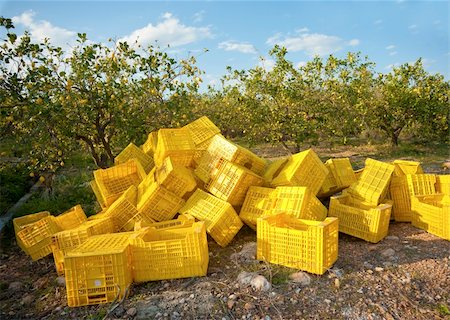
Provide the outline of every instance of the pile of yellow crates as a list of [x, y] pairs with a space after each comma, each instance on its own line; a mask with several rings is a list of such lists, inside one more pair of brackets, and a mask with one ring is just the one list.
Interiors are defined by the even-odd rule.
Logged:
[[[395, 161], [390, 164], [367, 158], [364, 169], [354, 172], [349, 159], [330, 159], [323, 163], [311, 149], [271, 162], [266, 161], [250, 151], [227, 140], [207, 117], [202, 117], [182, 128], [162, 129], [150, 133], [146, 142], [140, 147], [130, 143], [116, 158], [112, 167], [95, 171], [90, 185], [102, 210], [88, 219], [79, 205], [56, 217], [45, 211], [14, 219], [14, 226], [18, 245], [34, 260], [53, 254], [56, 271], [66, 278], [68, 306], [79, 306], [110, 302], [124, 296], [133, 282], [139, 282], [207, 275], [209, 258], [207, 234], [221, 247], [228, 246], [245, 223], [257, 233], [257, 259], [319, 274], [325, 273], [338, 258], [338, 233], [343, 232], [371, 242], [378, 242], [387, 235], [392, 212], [396, 221], [410, 221], [414, 225], [449, 240], [450, 176], [424, 175], [419, 163], [408, 161]], [[329, 211], [319, 199], [331, 196]]]

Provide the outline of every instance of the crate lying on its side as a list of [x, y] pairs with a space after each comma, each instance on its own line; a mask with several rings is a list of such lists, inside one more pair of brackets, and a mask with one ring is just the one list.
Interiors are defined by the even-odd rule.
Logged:
[[77, 205], [63, 213], [55, 217], [55, 221], [59, 228], [59, 229], [64, 230], [69, 230], [77, 227], [87, 220], [87, 218], [84, 212], [84, 211], [80, 205]]
[[111, 302], [117, 299], [122, 299], [126, 293], [128, 288], [132, 282], [131, 252], [129, 246], [129, 238], [132, 233], [118, 233], [94, 236], [75, 249], [67, 253], [64, 259], [67, 298], [68, 306], [72, 307], [90, 305]]
[[138, 212], [137, 207], [137, 188], [134, 186], [130, 186], [118, 199], [107, 208], [104, 214], [105, 217], [110, 217], [118, 230], [124, 230], [128, 221], [134, 217]]
[[130, 243], [132, 256], [133, 276], [134, 281], [139, 282], [202, 276], [206, 276], [209, 259], [206, 231], [204, 222], [196, 222], [180, 226], [164, 228], [155, 228], [151, 226], [136, 232], [130, 239]]
[[414, 196], [411, 198], [412, 206], [412, 225], [416, 227], [424, 230], [439, 237], [450, 241], [450, 197], [443, 194], [434, 194], [436, 195]]
[[172, 161], [170, 157], [166, 157], [162, 164], [162, 166], [156, 169], [155, 174], [155, 178], [158, 184], [164, 186], [168, 190], [174, 193], [179, 197], [183, 197], [187, 193], [193, 191], [197, 185], [197, 184], [193, 170], [176, 164]]
[[42, 211], [44, 212], [40, 212], [19, 217], [13, 219], [13, 224], [16, 240], [19, 247], [24, 251], [26, 251], [25, 246], [22, 241], [17, 235], [19, 231], [25, 228], [29, 225], [42, 219], [43, 218], [50, 216], [50, 212], [46, 211]]
[[161, 129], [158, 131], [157, 146], [154, 155], [154, 159], [156, 166], [161, 166], [165, 158], [170, 156], [174, 163], [185, 167], [189, 167], [193, 166], [195, 154], [196, 152], [195, 145], [189, 130], [185, 128], [178, 128], [176, 129]]
[[329, 159], [325, 162], [325, 166], [329, 171], [327, 176], [323, 183], [319, 192], [318, 197], [327, 197], [337, 193], [348, 187], [352, 184], [356, 182], [357, 180], [350, 161], [348, 158], [338, 158], [336, 159]]
[[52, 251], [56, 270], [58, 274], [63, 275], [64, 273], [64, 257], [69, 252], [85, 242], [92, 236], [103, 234], [114, 233], [116, 229], [111, 218], [104, 218], [102, 219], [96, 219], [88, 221], [76, 228], [59, 232], [52, 236]]
[[436, 185], [436, 192], [439, 193], [446, 194], [444, 195], [450, 196], [450, 175], [437, 175], [436, 178], [437, 178]]
[[254, 230], [256, 230], [257, 219], [262, 216], [267, 214], [271, 214], [274, 205], [276, 194], [276, 189], [268, 188], [263, 187], [251, 186], [248, 190], [246, 197], [239, 213], [240, 219]]
[[334, 218], [327, 218], [322, 222], [298, 219], [290, 215], [279, 213], [280, 214], [259, 218], [257, 222], [257, 259], [305, 271], [316, 274], [323, 274], [332, 266], [337, 259], [338, 253], [338, 219]]
[[149, 173], [151, 169], [155, 166], [153, 158], [145, 153], [143, 150], [132, 143], [131, 143], [124, 149], [115, 157], [114, 162], [116, 165], [124, 163], [131, 159], [135, 159], [139, 162], [146, 173]]
[[403, 176], [411, 174], [422, 174], [424, 173], [420, 163], [421, 162], [402, 160], [395, 160], [391, 163], [395, 166], [394, 171], [394, 176]]
[[180, 212], [184, 214], [189, 214], [201, 221], [205, 222], [207, 231], [211, 236], [220, 246], [224, 247], [228, 245], [241, 228], [243, 224], [231, 204], [201, 190], [198, 188], [181, 209]]
[[202, 116], [196, 120], [184, 126], [184, 128], [188, 129], [190, 132], [195, 145], [197, 147], [202, 144], [206, 141], [211, 139], [215, 135], [220, 133], [220, 129], [206, 116]]
[[383, 239], [388, 233], [390, 219], [392, 204], [390, 203], [381, 204], [377, 206], [368, 206], [352, 198], [348, 195], [335, 196], [330, 198], [329, 216], [339, 218], [339, 231], [367, 241], [369, 242], [376, 243]]
[[158, 132], [156, 131], [151, 131], [153, 132], [149, 133], [146, 141], [140, 148], [144, 151], [144, 153], [153, 158], [157, 146]]

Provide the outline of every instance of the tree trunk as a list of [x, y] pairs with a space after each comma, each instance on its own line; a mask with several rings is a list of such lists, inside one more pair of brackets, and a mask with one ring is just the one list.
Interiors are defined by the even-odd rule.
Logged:
[[398, 144], [399, 136], [403, 128], [395, 128], [391, 133], [391, 145], [394, 146], [398, 146]]

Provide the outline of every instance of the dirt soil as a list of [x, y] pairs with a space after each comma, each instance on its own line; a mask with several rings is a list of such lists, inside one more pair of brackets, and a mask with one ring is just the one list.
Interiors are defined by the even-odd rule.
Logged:
[[[242, 228], [231, 244], [225, 248], [219, 246], [209, 238], [210, 261], [207, 277], [141, 283], [132, 285], [128, 297], [119, 303], [73, 308], [67, 306], [64, 279], [57, 276], [51, 255], [34, 263], [14, 242], [0, 249], [0, 319], [232, 319], [450, 319], [450, 242], [439, 238], [416, 228], [410, 224], [391, 222], [389, 236], [375, 245], [344, 234], [339, 234], [339, 257], [333, 268], [321, 276], [306, 274], [301, 275], [308, 280], [302, 284], [292, 281], [289, 276], [299, 270], [292, 269], [257, 261], [253, 250], [240, 253], [243, 248], [254, 248], [256, 233], [247, 227]], [[238, 276], [242, 271], [263, 275], [272, 284], [268, 291], [256, 291], [238, 281]], [[441, 172], [437, 162], [425, 168], [425, 172]]]

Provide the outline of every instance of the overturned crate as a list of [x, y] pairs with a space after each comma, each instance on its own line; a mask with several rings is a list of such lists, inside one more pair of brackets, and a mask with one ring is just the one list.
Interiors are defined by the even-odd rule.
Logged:
[[119, 230], [124, 230], [125, 232], [125, 227], [128, 221], [132, 218], [138, 213], [137, 206], [137, 188], [134, 186], [130, 186], [119, 198], [106, 209], [104, 216], [111, 218], [118, 231]]
[[77, 227], [83, 223], [87, 220], [87, 218], [81, 206], [82, 205], [77, 205], [55, 217], [55, 221], [58, 226], [59, 230], [69, 230]]
[[137, 187], [146, 176], [145, 171], [137, 160], [131, 159], [125, 163], [106, 169], [99, 169], [94, 172], [94, 176], [97, 187], [106, 208], [110, 205], [126, 191], [131, 186], [135, 186]]
[[146, 173], [149, 173], [150, 171], [155, 165], [152, 157], [146, 154], [143, 150], [132, 143], [131, 143], [117, 155], [114, 160], [115, 165], [126, 163], [129, 160], [134, 159], [139, 162]]
[[13, 225], [17, 244], [24, 252], [26, 251], [25, 246], [20, 238], [17, 236], [18, 232], [30, 225], [42, 219], [43, 218], [50, 216], [50, 212], [46, 211], [42, 211], [44, 212], [40, 212], [19, 217], [13, 219]]
[[336, 159], [330, 159], [325, 162], [325, 166], [329, 172], [326, 178], [323, 183], [319, 192], [318, 197], [327, 197], [341, 191], [356, 182], [357, 180], [350, 161], [348, 158], [338, 158]]
[[196, 147], [203, 145], [207, 141], [216, 135], [220, 133], [220, 129], [206, 116], [203, 116], [183, 127], [189, 130], [194, 143]]
[[290, 215], [281, 213], [276, 215], [259, 218], [257, 224], [257, 259], [305, 271], [316, 274], [323, 274], [332, 266], [337, 259], [338, 253], [338, 219], [334, 218], [327, 218], [321, 222], [298, 219]]
[[302, 186], [310, 188], [311, 192], [315, 195], [318, 193], [328, 173], [328, 170], [313, 150], [310, 149], [291, 156], [288, 161], [277, 175], [272, 179], [271, 185], [275, 187], [280, 186]]
[[152, 131], [148, 136], [146, 141], [141, 147], [141, 148], [144, 152], [144, 153], [153, 158], [157, 146], [158, 132], [156, 131]]
[[155, 228], [151, 226], [145, 228], [138, 232], [130, 238], [130, 243], [132, 255], [133, 277], [134, 281], [139, 282], [202, 276], [206, 276], [209, 259], [206, 231], [204, 222], [197, 222], [184, 226]]
[[354, 199], [352, 199], [350, 195], [346, 194], [347, 195], [335, 196], [330, 198], [329, 216], [339, 218], [339, 231], [367, 241], [369, 242], [376, 243], [388, 235], [389, 223], [391, 214], [392, 204], [390, 203], [381, 204], [377, 206], [369, 206]]
[[274, 205], [276, 194], [276, 189], [255, 186], [251, 186], [248, 190], [243, 204], [239, 213], [240, 219], [254, 230], [256, 230], [257, 220], [258, 218], [267, 214], [271, 214]]
[[175, 164], [168, 156], [163, 162], [162, 166], [158, 168], [155, 173], [155, 179], [158, 184], [164, 186], [168, 190], [172, 192], [178, 196], [182, 198], [186, 194], [192, 191], [196, 188], [197, 184], [195, 176], [192, 170], [188, 168]]
[[129, 247], [129, 238], [132, 233], [117, 233], [113, 234], [101, 235], [91, 237], [85, 242], [75, 249], [67, 253], [64, 259], [67, 297], [68, 306], [72, 307], [90, 305], [111, 302], [122, 299], [126, 294], [132, 282], [132, 276], [131, 253]]
[[220, 246], [224, 247], [228, 245], [241, 228], [243, 224], [231, 204], [201, 190], [197, 189], [180, 211], [182, 214], [189, 214], [201, 221], [205, 222], [207, 232], [211, 235], [211, 236]]
[[411, 174], [422, 174], [424, 173], [422, 168], [420, 162], [404, 160], [395, 160], [391, 163], [394, 165], [394, 176], [403, 176]]
[[189, 130], [185, 128], [179, 128], [177, 129], [160, 129], [158, 132], [157, 146], [154, 155], [154, 161], [157, 166], [161, 166], [165, 158], [170, 156], [173, 162], [184, 167], [190, 167], [194, 165], [194, 159], [196, 152], [195, 145]]
[[437, 194], [435, 195], [413, 196], [411, 200], [412, 204], [412, 225], [416, 227], [424, 230], [439, 237], [450, 241], [450, 197], [443, 194]]
[[436, 183], [436, 192], [439, 193], [446, 194], [444, 195], [450, 196], [450, 175], [437, 175], [436, 178], [437, 178]]
[[88, 240], [92, 236], [117, 232], [113, 222], [111, 218], [104, 218], [102, 219], [97, 219], [84, 222], [84, 223], [76, 228], [59, 232], [52, 236], [52, 251], [56, 270], [58, 274], [64, 274], [64, 256], [70, 251], [76, 248]]

